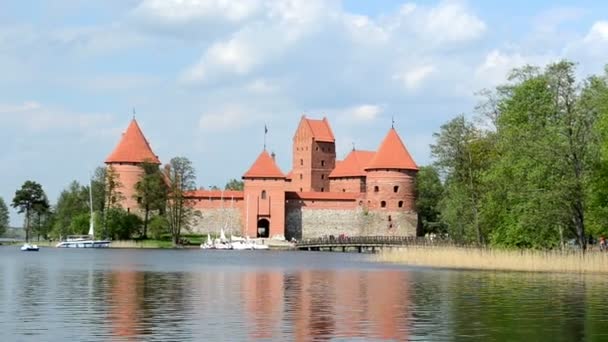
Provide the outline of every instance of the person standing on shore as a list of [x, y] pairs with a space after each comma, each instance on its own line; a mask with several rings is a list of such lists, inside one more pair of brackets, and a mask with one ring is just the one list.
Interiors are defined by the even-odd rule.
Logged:
[[601, 234], [599, 244], [600, 251], [602, 251], [602, 252], [606, 250], [606, 240], [603, 234], [602, 236]]

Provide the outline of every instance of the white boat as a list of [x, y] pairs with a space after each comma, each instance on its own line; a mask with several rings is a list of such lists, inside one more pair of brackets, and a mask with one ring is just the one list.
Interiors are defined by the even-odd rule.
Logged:
[[39, 251], [39, 247], [38, 246], [34, 244], [32, 245], [28, 243], [26, 243], [19, 249], [22, 251]]
[[206, 242], [201, 244], [200, 247], [202, 249], [212, 249], [214, 248], [213, 243], [211, 239], [210, 234], [207, 234], [207, 238]]
[[253, 245], [247, 241], [241, 240], [237, 240], [230, 243], [231, 247], [231, 249], [236, 250], [251, 250], [253, 249]]
[[108, 240], [94, 240], [94, 215], [92, 201], [92, 184], [89, 187], [90, 213], [90, 223], [89, 228], [88, 235], [80, 236], [68, 236], [66, 240], [60, 242], [55, 246], [58, 248], [108, 248], [111, 242]]
[[255, 243], [251, 245], [254, 250], [265, 250], [269, 249], [269, 246], [267, 245]]

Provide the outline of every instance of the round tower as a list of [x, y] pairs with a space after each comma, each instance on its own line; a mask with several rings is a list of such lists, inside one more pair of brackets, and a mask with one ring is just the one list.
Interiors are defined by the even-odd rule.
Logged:
[[114, 172], [120, 185], [118, 190], [121, 194], [120, 206], [129, 212], [138, 210], [138, 199], [136, 196], [135, 185], [140, 179], [144, 172], [141, 167], [142, 163], [147, 162], [159, 165], [161, 164], [158, 158], [154, 153], [134, 117], [133, 119], [116, 147], [106, 160], [107, 172]]
[[[378, 150], [366, 168], [366, 204], [369, 210], [384, 215], [383, 219], [389, 231], [401, 234], [415, 234], [417, 217], [416, 212], [415, 179], [418, 168], [396, 131], [391, 128]], [[391, 229], [399, 228], [399, 232]]]

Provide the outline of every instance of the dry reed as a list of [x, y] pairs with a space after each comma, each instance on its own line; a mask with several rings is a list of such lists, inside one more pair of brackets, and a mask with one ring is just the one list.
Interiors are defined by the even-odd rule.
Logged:
[[420, 266], [460, 269], [494, 270], [542, 272], [596, 273], [608, 273], [608, 253], [603, 253], [592, 251], [584, 254], [579, 252], [542, 251], [528, 250], [522, 250], [518, 251], [508, 250], [449, 247], [413, 247], [385, 250], [375, 256], [379, 262], [397, 263]]

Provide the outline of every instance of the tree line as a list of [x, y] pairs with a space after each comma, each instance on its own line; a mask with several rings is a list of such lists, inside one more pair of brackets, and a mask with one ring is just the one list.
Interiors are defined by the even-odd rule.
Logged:
[[[28, 180], [16, 192], [12, 202], [12, 207], [16, 208], [17, 212], [24, 215], [24, 227], [27, 241], [31, 238], [60, 240], [70, 235], [87, 235], [89, 228], [92, 207], [96, 238], [119, 240], [130, 239], [160, 239], [169, 236], [175, 244], [180, 244], [182, 234], [190, 225], [195, 215], [186, 193], [196, 189], [196, 177], [195, 170], [190, 160], [184, 157], [176, 157], [163, 166], [147, 162], [140, 164], [141, 175], [135, 186], [134, 198], [138, 203], [139, 214], [129, 212], [122, 207], [124, 196], [120, 190], [122, 186], [119, 176], [113, 166], [101, 166], [96, 169], [89, 184], [81, 184], [74, 180], [61, 192], [55, 204], [51, 205], [40, 183]], [[9, 225], [9, 214], [5, 201], [0, 197], [0, 237]], [[243, 182], [232, 178], [224, 187], [229, 190], [242, 190]]]
[[513, 70], [503, 85], [480, 92], [484, 99], [476, 108], [472, 120], [461, 114], [444, 124], [434, 136], [434, 143], [430, 146], [434, 163], [420, 169], [417, 179], [417, 206], [424, 233], [444, 234], [457, 241], [504, 247], [529, 248], [560, 248], [570, 241], [585, 249], [589, 240], [608, 232], [608, 67], [602, 75], [592, 75], [580, 81], [576, 79], [576, 64], [565, 60], [543, 67], [527, 66]]

